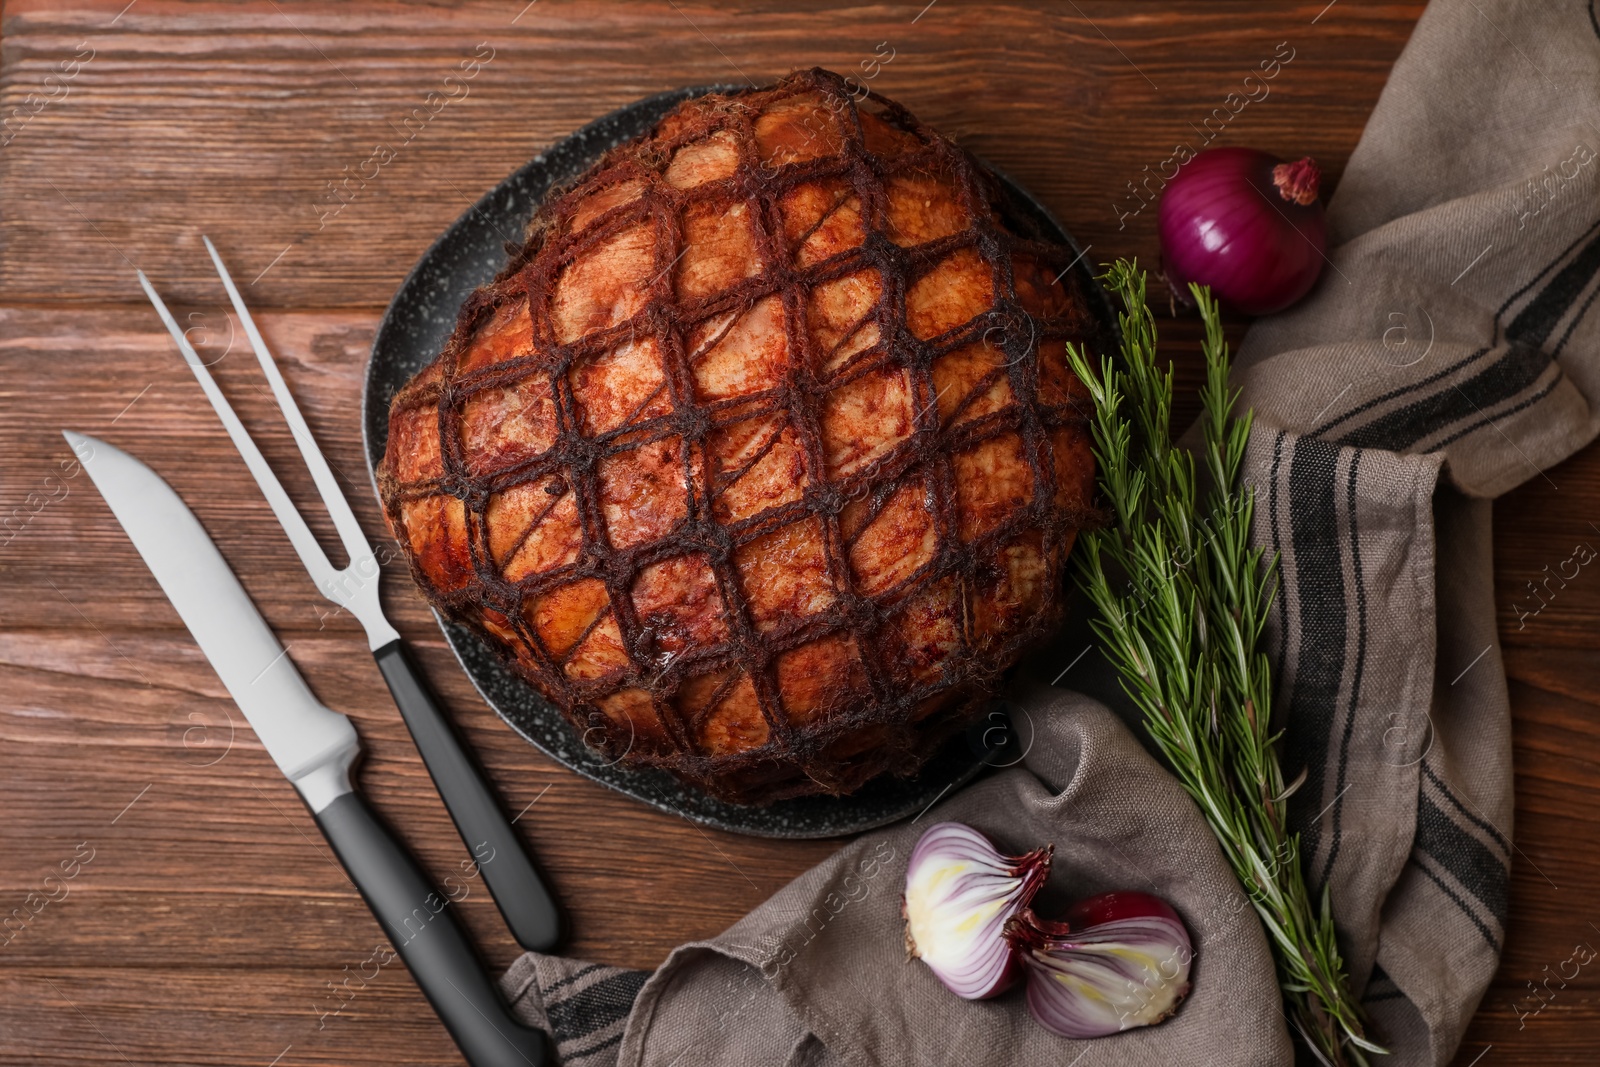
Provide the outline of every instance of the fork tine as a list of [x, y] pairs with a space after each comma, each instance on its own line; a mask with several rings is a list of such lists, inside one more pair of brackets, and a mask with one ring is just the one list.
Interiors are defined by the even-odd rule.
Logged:
[[142, 272], [137, 271], [139, 281], [202, 388], [308, 571], [320, 589], [330, 587], [337, 573], [244, 426], [187, 339], [162, 299]]
[[279, 406], [353, 565], [374, 554], [370, 543], [356, 518], [327, 461], [316, 442], [275, 361], [217, 250], [208, 237], [201, 236], [250, 341]]

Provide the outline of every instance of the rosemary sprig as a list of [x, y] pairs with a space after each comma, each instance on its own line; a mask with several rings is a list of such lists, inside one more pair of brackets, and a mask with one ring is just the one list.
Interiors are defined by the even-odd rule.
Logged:
[[1272, 729], [1269, 658], [1257, 648], [1277, 586], [1276, 560], [1249, 546], [1254, 490], [1237, 485], [1253, 414], [1234, 415], [1239, 394], [1228, 386], [1229, 357], [1215, 302], [1206, 288], [1190, 286], [1205, 324], [1206, 383], [1201, 392], [1204, 492], [1194, 456], [1172, 442], [1169, 425], [1173, 392], [1173, 368], [1157, 369], [1155, 322], [1146, 303], [1145, 276], [1134, 263], [1119, 259], [1102, 278], [1121, 302], [1122, 362], [1103, 356], [1095, 367], [1080, 349], [1069, 345], [1069, 361], [1095, 402], [1092, 428], [1100, 485], [1113, 515], [1109, 526], [1080, 536], [1080, 582], [1099, 613], [1093, 628], [1120, 673], [1124, 689], [1143, 713], [1146, 728], [1183, 785], [1198, 804], [1267, 931], [1291, 1022], [1315, 1054], [1336, 1067], [1367, 1064], [1365, 1053], [1387, 1053], [1364, 1036], [1362, 1010], [1352, 996], [1337, 945], [1327, 889], [1314, 907], [1301, 869], [1298, 835], [1286, 828], [1287, 800], [1306, 775], [1285, 788]]

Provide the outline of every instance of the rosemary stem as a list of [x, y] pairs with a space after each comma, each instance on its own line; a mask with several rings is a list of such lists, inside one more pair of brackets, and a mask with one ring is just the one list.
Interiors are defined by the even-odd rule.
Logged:
[[[1199, 459], [1174, 445], [1169, 434], [1174, 370], [1156, 368], [1156, 327], [1146, 302], [1146, 278], [1133, 262], [1118, 260], [1103, 277], [1121, 303], [1122, 361], [1103, 356], [1095, 366], [1077, 346], [1068, 345], [1069, 360], [1092, 400], [1091, 429], [1101, 488], [1112, 509], [1111, 526], [1083, 533], [1078, 567], [1080, 583], [1100, 615], [1092, 624], [1158, 749], [1198, 805], [1264, 925], [1293, 1027], [1317, 1056], [1334, 1067], [1366, 1067], [1366, 1054], [1387, 1052], [1366, 1038], [1361, 1010], [1350, 993], [1326, 892], [1315, 906], [1305, 880], [1297, 835], [1285, 825], [1286, 791], [1271, 724], [1270, 667], [1257, 646], [1276, 591], [1276, 560], [1249, 546], [1254, 490], [1238, 486], [1252, 414], [1234, 415], [1239, 394], [1228, 386], [1229, 357], [1216, 304], [1208, 290], [1192, 287], [1205, 327], [1206, 383], [1202, 390], [1204, 442]], [[1127, 576], [1126, 593], [1112, 584], [1108, 564]]]

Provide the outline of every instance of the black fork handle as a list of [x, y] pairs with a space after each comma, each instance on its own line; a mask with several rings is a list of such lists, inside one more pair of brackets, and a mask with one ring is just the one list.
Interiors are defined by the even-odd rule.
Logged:
[[562, 933], [561, 918], [554, 901], [478, 767], [474, 763], [399, 640], [376, 649], [374, 657], [431, 776], [463, 840], [479, 866], [486, 885], [517, 942], [530, 951], [549, 951], [559, 942]]

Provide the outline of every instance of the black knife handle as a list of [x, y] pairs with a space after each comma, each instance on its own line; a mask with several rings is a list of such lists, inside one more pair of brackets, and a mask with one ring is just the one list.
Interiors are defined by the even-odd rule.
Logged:
[[474, 763], [398, 639], [374, 651], [375, 658], [440, 795], [469, 851], [478, 858], [484, 881], [517, 942], [528, 950], [550, 951], [561, 938], [561, 918], [554, 901], [478, 767]]
[[408, 969], [472, 1067], [543, 1067], [553, 1061], [543, 1033], [525, 1027], [510, 1014], [486, 975], [463, 930], [450, 910], [450, 902], [431, 885], [413, 860], [357, 793], [350, 791], [313, 816]]

